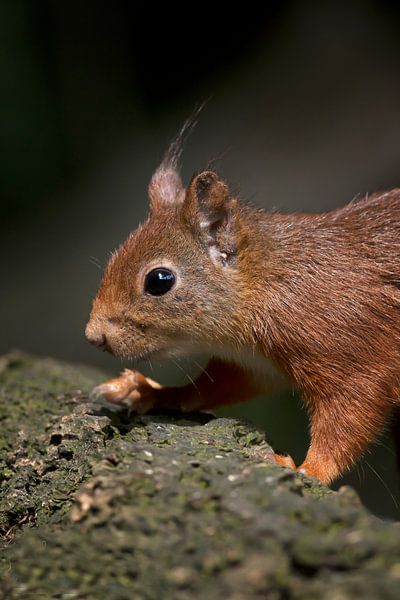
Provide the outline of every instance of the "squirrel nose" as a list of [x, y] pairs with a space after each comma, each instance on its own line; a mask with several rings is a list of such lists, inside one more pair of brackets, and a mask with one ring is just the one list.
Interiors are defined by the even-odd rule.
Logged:
[[104, 351], [112, 352], [112, 350], [106, 335], [103, 329], [90, 322], [86, 328], [86, 337], [89, 342], [98, 348]]
[[105, 348], [107, 345], [107, 340], [106, 336], [103, 332], [102, 334], [95, 336], [87, 336], [88, 341], [95, 346], [100, 349]]

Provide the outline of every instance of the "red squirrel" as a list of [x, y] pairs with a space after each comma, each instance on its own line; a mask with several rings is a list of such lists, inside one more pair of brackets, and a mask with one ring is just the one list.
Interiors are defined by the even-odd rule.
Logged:
[[[369, 195], [329, 212], [289, 214], [260, 210], [238, 200], [214, 170], [205, 170], [195, 175], [186, 190], [177, 171], [186, 124], [149, 183], [150, 212], [147, 220], [111, 256], [94, 301], [86, 332], [89, 342], [122, 358], [137, 360], [207, 352], [213, 357], [196, 381], [183, 387], [165, 387], [136, 371], [126, 370], [118, 377], [93, 390], [111, 402], [124, 404], [137, 413], [167, 409], [187, 411], [212, 409], [221, 405], [244, 401], [286, 380], [301, 393], [311, 421], [311, 443], [304, 462], [296, 469], [328, 484], [350, 468], [400, 408], [400, 189]], [[290, 456], [274, 455], [279, 464], [296, 468]]]

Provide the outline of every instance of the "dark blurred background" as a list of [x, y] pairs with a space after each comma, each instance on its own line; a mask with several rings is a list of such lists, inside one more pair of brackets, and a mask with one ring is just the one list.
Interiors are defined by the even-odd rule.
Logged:
[[[241, 195], [267, 208], [320, 210], [337, 207], [361, 193], [400, 186], [400, 16], [399, 3], [386, 0], [329, 2], [269, 0], [224, 8], [205, 2], [179, 9], [168, 3], [161, 5], [138, 2], [1, 0], [0, 5], [0, 75], [1, 329], [0, 352], [13, 348], [101, 366], [114, 373], [120, 368], [119, 362], [87, 345], [83, 334], [92, 299], [109, 253], [147, 213], [146, 186], [169, 141], [198, 102], [211, 97], [184, 154], [184, 179], [217, 157], [220, 172]], [[290, 395], [256, 400], [223, 412], [245, 415], [266, 429], [276, 448], [288, 450], [299, 461], [307, 447], [306, 420], [297, 400]], [[390, 439], [385, 436], [345, 481], [356, 486], [367, 505], [380, 515], [400, 517], [398, 488]], [[156, 373], [166, 382], [182, 381], [182, 374], [168, 365]]]

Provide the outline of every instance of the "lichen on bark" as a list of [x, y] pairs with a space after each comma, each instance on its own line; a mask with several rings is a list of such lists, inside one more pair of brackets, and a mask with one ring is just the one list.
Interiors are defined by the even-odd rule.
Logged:
[[68, 365], [52, 360], [13, 354], [0, 358], [0, 417], [1, 421], [0, 464], [1, 489], [0, 508], [2, 588], [3, 598], [117, 598], [176, 599], [229, 597], [238, 600], [258, 598], [343, 599], [358, 597], [398, 599], [400, 586], [400, 525], [382, 521], [366, 512], [350, 488], [335, 494], [317, 482], [276, 466], [269, 458], [272, 452], [262, 431], [235, 419], [217, 419], [209, 415], [157, 414], [131, 418], [123, 411], [89, 401], [88, 392], [105, 374], [85, 367]]

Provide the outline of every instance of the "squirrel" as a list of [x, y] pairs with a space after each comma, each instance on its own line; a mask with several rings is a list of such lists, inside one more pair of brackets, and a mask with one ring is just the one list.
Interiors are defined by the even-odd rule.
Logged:
[[304, 461], [297, 469], [290, 455], [274, 455], [276, 462], [329, 484], [350, 468], [392, 418], [397, 436], [397, 448], [400, 454], [400, 189], [367, 195], [335, 210], [317, 213], [267, 212], [238, 200], [213, 168], [196, 173], [185, 190], [178, 169], [184, 137], [192, 125], [187, 122], [149, 181], [149, 218], [113, 253], [106, 268], [85, 330], [88, 341], [120, 357], [138, 361], [153, 357], [172, 357], [206, 352], [212, 357], [206, 368], [193, 383], [180, 387], [165, 387], [136, 371], [126, 369], [120, 376], [95, 388], [94, 393], [141, 414], [154, 410], [210, 410], [221, 405], [243, 401], [286, 382], [300, 392], [310, 419], [311, 442]]

